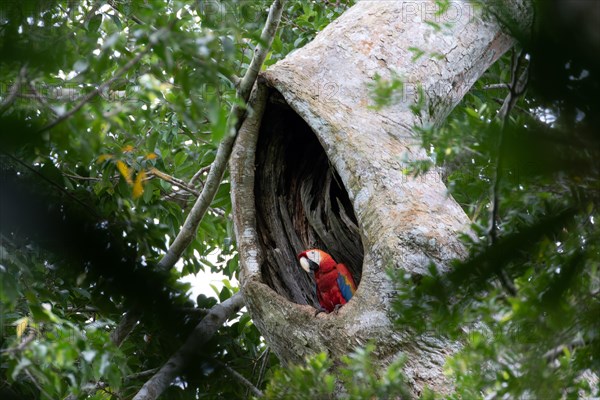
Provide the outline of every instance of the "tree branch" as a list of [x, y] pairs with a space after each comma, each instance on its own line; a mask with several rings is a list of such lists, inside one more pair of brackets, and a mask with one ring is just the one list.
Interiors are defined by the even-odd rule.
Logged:
[[[492, 208], [490, 226], [488, 234], [490, 238], [491, 246], [497, 242], [499, 213], [499, 195], [504, 148], [504, 138], [509, 122], [509, 116], [518, 99], [523, 93], [527, 84], [528, 72], [528, 67], [519, 75], [520, 68], [525, 56], [522, 50], [517, 54], [513, 52], [511, 82], [508, 86], [510, 90], [499, 111], [497, 116], [502, 122], [502, 127], [498, 141], [497, 158], [492, 195]], [[502, 285], [513, 297], [517, 292], [516, 287], [504, 270], [501, 270], [498, 275]]]
[[[205, 173], [209, 172], [211, 168], [210, 164], [209, 166], [206, 166], [199, 169], [190, 180], [188, 183], [188, 185], [193, 186], [196, 184], [195, 183], [200, 177], [202, 175]], [[202, 186], [204, 186], [204, 185], [201, 181]]]
[[26, 79], [27, 70], [27, 66], [25, 64], [20, 70], [19, 75], [15, 83], [11, 87], [6, 98], [0, 104], [0, 116], [12, 105], [16, 98], [20, 90], [24, 80]]
[[[84, 386], [83, 389], [84, 393], [91, 394], [96, 391], [101, 390], [105, 390], [109, 386], [107, 382], [100, 381], [96, 383], [91, 383]], [[143, 378], [150, 376], [157, 372], [159, 369], [154, 367], [153, 369], [142, 371], [141, 372], [129, 375], [124, 378], [126, 382]], [[74, 394], [70, 394], [63, 400], [76, 400], [76, 396]]]
[[199, 352], [200, 354], [203, 345], [216, 333], [220, 326], [233, 316], [243, 307], [244, 303], [242, 293], [238, 292], [230, 298], [222, 303], [215, 305], [201, 322], [197, 325], [192, 333], [178, 351], [176, 351], [156, 374], [146, 382], [135, 396], [133, 400], [147, 400], [156, 399], [189, 364]]
[[135, 57], [129, 61], [122, 67], [109, 79], [87, 94], [82, 96], [77, 100], [77, 104], [71, 109], [63, 114], [54, 121], [40, 129], [38, 133], [44, 132], [56, 126], [72, 116], [82, 108], [86, 104], [119, 79], [130, 69], [138, 63], [150, 50], [152, 46], [147, 46], [144, 50]]
[[275, 0], [270, 8], [266, 23], [261, 34], [260, 43], [256, 46], [254, 55], [250, 63], [249, 67], [244, 76], [239, 84], [238, 91], [239, 96], [246, 101], [249, 98], [251, 90], [263, 64], [275, 36], [281, 17], [285, 0]]
[[[232, 109], [228, 121], [228, 125], [233, 117], [237, 118], [235, 128], [220, 143], [215, 160], [209, 168], [207, 178], [201, 193], [185, 221], [182, 229], [158, 265], [159, 269], [169, 270], [177, 261], [183, 252], [195, 238], [198, 226], [209, 207], [221, 183], [242, 119], [242, 109], [237, 104]], [[255, 68], [258, 62], [262, 65], [267, 54], [267, 50], [271, 45], [280, 20], [285, 0], [275, 0], [270, 9], [266, 24], [261, 35], [261, 42], [258, 46], [251, 64], [254, 68], [249, 68], [244, 78], [248, 77], [238, 88], [238, 96], [247, 103], [250, 91], [253, 86], [261, 67]], [[135, 309], [125, 315], [111, 336], [114, 342], [119, 346], [135, 326], [140, 315]], [[191, 180], [196, 179], [204, 172], [205, 166]], [[248, 96], [244, 96], [247, 91]], [[245, 85], [249, 85], [246, 89]]]
[[[229, 133], [222, 140], [218, 148], [216, 157], [209, 172], [203, 189], [187, 217], [181, 230], [162, 259], [159, 263], [159, 269], [170, 269], [177, 261], [183, 252], [195, 238], [198, 226], [210, 205], [220, 185], [240, 126], [243, 120], [244, 110], [236, 103], [232, 108], [227, 122], [229, 127], [235, 120], [235, 126], [229, 129]], [[238, 88], [238, 97], [245, 103], [247, 102], [252, 88], [274, 38], [281, 16], [285, 0], [275, 0], [270, 9], [267, 21], [261, 35], [260, 42], [257, 46], [251, 63]]]
[[573, 351], [574, 349], [585, 346], [585, 342], [582, 338], [578, 338], [569, 343], [560, 345], [548, 351], [542, 356], [546, 361], [550, 363], [550, 362], [554, 361], [563, 354], [564, 354], [565, 350]]
[[35, 378], [26, 366], [23, 370], [27, 376], [31, 381], [36, 388], [47, 398], [52, 398], [43, 388]]
[[129, 375], [125, 378], [128, 381], [147, 377], [152, 375], [159, 371], [159, 368], [154, 368], [147, 370], [143, 371]]
[[50, 179], [35, 168], [18, 158], [11, 154], [2, 152], [4, 154], [17, 163], [29, 171], [33, 174], [37, 176], [42, 180], [46, 182], [56, 190], [80, 205], [85, 210], [96, 218], [101, 219], [100, 215], [98, 214], [86, 204], [72, 193], [67, 190], [62, 186], [58, 183]]
[[510, 87], [509, 84], [505, 83], [497, 83], [495, 84], [488, 84], [483, 87], [483, 90], [490, 90], [505, 89], [509, 89], [510, 91]]
[[110, 336], [111, 339], [114, 343], [118, 348], [135, 327], [139, 318], [139, 312], [131, 311], [126, 313]]
[[256, 385], [258, 387], [260, 387], [263, 381], [266, 369], [269, 362], [270, 354], [270, 348], [267, 346], [266, 348], [259, 358], [259, 361], [262, 357], [262, 360], [258, 374]]
[[128, 15], [123, 12], [119, 9], [118, 4], [113, 0], [108, 0], [108, 4], [117, 12], [123, 15], [140, 25], [144, 25], [144, 22], [139, 18], [133, 14]]
[[190, 193], [198, 197], [200, 194], [199, 192], [182, 180], [174, 177], [163, 172], [155, 168], [151, 168], [149, 172], [153, 175], [163, 180], [181, 188], [181, 189]]
[[248, 388], [256, 397], [264, 397], [264, 393], [255, 386], [247, 379], [228, 365], [227, 364], [217, 360], [214, 360], [217, 364], [224, 368], [230, 376], [237, 380], [242, 384]]
[[18, 353], [24, 350], [37, 336], [37, 331], [33, 329], [31, 329], [27, 336], [25, 336], [22, 340], [16, 347], [12, 348], [8, 348], [0, 350], [0, 354], [7, 353], [14, 353], [12, 354]]

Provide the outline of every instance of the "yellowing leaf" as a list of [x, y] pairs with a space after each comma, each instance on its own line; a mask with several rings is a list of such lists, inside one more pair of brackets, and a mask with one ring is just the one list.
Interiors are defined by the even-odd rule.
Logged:
[[152, 160], [157, 158], [158, 156], [154, 153], [150, 153], [146, 155], [146, 159], [148, 160]]
[[97, 159], [97, 163], [101, 163], [112, 158], [113, 156], [110, 154], [101, 154]]
[[122, 148], [122, 152], [127, 153], [125, 152], [130, 152], [134, 150], [134, 147], [131, 145], [127, 145]]
[[143, 195], [144, 191], [143, 186], [143, 180], [145, 179], [146, 175], [145, 171], [143, 170], [138, 173], [136, 177], [135, 182], [133, 185], [133, 198], [136, 199]]
[[16, 326], [16, 330], [17, 338], [19, 338], [20, 339], [22, 335], [28, 326], [29, 322], [29, 321], [28, 317], [22, 317], [12, 324]]
[[132, 185], [133, 184], [132, 177], [132, 171], [123, 161], [119, 160], [116, 163], [117, 168], [128, 184]]

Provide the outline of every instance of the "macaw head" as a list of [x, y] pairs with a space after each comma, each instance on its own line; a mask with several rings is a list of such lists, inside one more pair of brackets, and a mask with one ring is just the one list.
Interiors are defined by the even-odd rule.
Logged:
[[327, 269], [331, 267], [335, 266], [335, 262], [330, 255], [320, 250], [316, 249], [310, 249], [312, 250], [307, 250], [299, 254], [298, 257], [301, 267], [308, 273], [312, 271], [315, 272], [323, 268]]

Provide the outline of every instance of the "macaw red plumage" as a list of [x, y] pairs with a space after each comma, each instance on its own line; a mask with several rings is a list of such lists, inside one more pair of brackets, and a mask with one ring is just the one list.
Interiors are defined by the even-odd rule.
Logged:
[[315, 275], [317, 298], [322, 308], [329, 312], [331, 312], [348, 302], [352, 297], [356, 290], [356, 286], [350, 273], [345, 265], [336, 263], [330, 255], [318, 249], [311, 249], [303, 252], [298, 255], [301, 267], [307, 272], [313, 271]]

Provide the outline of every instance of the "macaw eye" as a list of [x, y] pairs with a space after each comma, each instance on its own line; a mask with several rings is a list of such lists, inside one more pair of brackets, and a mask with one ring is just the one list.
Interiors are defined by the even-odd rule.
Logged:
[[320, 264], [320, 254], [316, 251], [312, 251], [311, 254], [311, 260], [315, 262], [316, 264]]

